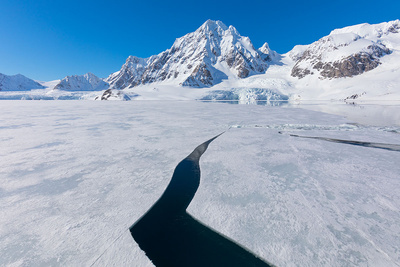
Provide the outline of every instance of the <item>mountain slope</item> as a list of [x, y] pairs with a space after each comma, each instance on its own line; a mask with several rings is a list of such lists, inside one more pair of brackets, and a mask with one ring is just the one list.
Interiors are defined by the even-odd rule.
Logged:
[[[35, 94], [44, 94], [46, 98], [51, 94], [62, 95], [78, 95], [82, 98], [80, 91], [94, 91], [110, 89], [126, 89], [123, 93], [128, 93], [130, 97], [140, 99], [182, 99], [237, 100], [241, 102], [253, 102], [257, 100], [279, 101], [284, 100], [352, 100], [360, 98], [364, 100], [400, 100], [400, 20], [371, 25], [366, 23], [333, 30], [330, 34], [311, 44], [295, 46], [290, 52], [280, 55], [270, 49], [266, 42], [260, 49], [255, 49], [249, 38], [241, 36], [233, 26], [228, 27], [219, 21], [208, 20], [197, 30], [177, 39], [169, 50], [145, 59], [129, 56], [121, 69], [103, 80], [90, 73], [79, 76], [69, 76], [60, 81], [39, 84], [21, 75], [9, 76], [0, 74], [0, 90], [22, 91], [41, 88], [56, 89], [61, 90], [42, 90], [35, 90]], [[17, 98], [20, 93], [3, 92], [5, 98]], [[188, 90], [187, 87], [198, 87], [204, 90]], [[90, 98], [99, 93], [84, 93]]]
[[89, 73], [82, 75], [78, 75], [68, 76], [61, 80], [54, 88], [54, 89], [58, 89], [72, 91], [96, 91], [108, 89], [109, 85], [108, 83], [99, 78], [95, 75], [91, 73]]
[[10, 75], [1, 74], [0, 72], [0, 91], [24, 91], [34, 89], [42, 89], [45, 87], [40, 84], [39, 83], [20, 74], [14, 75], [8, 76]]
[[174, 43], [171, 48], [155, 56], [145, 59], [130, 56], [119, 71], [110, 75], [106, 80], [113, 87], [118, 89], [156, 82], [165, 82], [184, 86], [197, 87], [208, 87], [216, 84], [229, 77], [238, 78], [244, 78], [248, 76], [265, 72], [272, 57], [275, 53], [269, 49], [267, 44], [258, 50], [256, 50], [248, 37], [242, 37], [232, 25], [228, 27], [219, 21], [208, 20], [199, 28], [195, 31], [177, 39]]
[[335, 30], [330, 33], [330, 35], [326, 36], [306, 47], [307, 48], [299, 53], [300, 46], [290, 53], [296, 61], [291, 73], [293, 77], [303, 78], [308, 75], [317, 75], [320, 79], [333, 78], [352, 77], [374, 69], [381, 64], [381, 58], [392, 53], [397, 46], [392, 43], [393, 38], [399, 40], [400, 20], [373, 25], [367, 24], [362, 24]]

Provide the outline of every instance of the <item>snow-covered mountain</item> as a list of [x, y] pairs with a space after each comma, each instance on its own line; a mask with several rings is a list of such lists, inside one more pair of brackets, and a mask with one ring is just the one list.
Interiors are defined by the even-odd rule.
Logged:
[[381, 64], [381, 58], [393, 52], [393, 49], [399, 49], [398, 45], [400, 28], [400, 20], [390, 22], [372, 25], [366, 23], [362, 24], [334, 30], [329, 35], [324, 37], [308, 46], [299, 46], [294, 48], [289, 54], [296, 62], [291, 72], [292, 77], [303, 78], [308, 75], [315, 75], [322, 79], [329, 78], [329, 79], [355, 76], [374, 69]]
[[20, 74], [14, 75], [7, 75], [0, 73], [0, 91], [24, 91], [34, 89], [43, 89], [44, 87], [39, 83]]
[[[155, 82], [159, 86], [164, 85], [198, 87], [212, 87], [215, 91], [204, 92], [202, 98], [210, 98], [234, 95], [237, 88], [249, 88], [256, 92], [275, 92], [272, 94], [305, 97], [309, 99], [344, 99], [348, 97], [361, 96], [371, 99], [376, 96], [399, 94], [392, 89], [388, 91], [382, 82], [392, 88], [398, 73], [400, 58], [400, 20], [371, 25], [367, 23], [334, 30], [330, 34], [311, 44], [295, 46], [290, 52], [280, 55], [270, 49], [267, 43], [256, 50], [248, 37], [242, 37], [233, 26], [226, 27], [222, 22], [209, 20], [195, 31], [177, 39], [171, 48], [155, 56], [144, 59], [130, 56], [119, 71], [110, 75], [106, 80], [112, 88], [123, 89], [147, 84], [152, 87]], [[158, 89], [152, 93], [148, 89], [144, 89], [143, 94], [158, 94]], [[224, 94], [221, 90], [232, 90]], [[141, 94], [140, 90], [134, 89], [137, 93]], [[368, 84], [362, 81], [368, 79]]]
[[68, 76], [61, 80], [54, 88], [55, 89], [65, 90], [72, 91], [95, 91], [104, 90], [109, 88], [109, 84], [91, 73], [86, 73], [88, 74], [80, 75], [76, 75]]
[[[84, 93], [88, 96], [82, 96], [81, 91], [97, 91], [109, 89], [121, 89], [132, 98], [141, 99], [188, 99], [235, 100], [247, 102], [258, 100], [337, 100], [361, 98], [365, 100], [400, 100], [400, 20], [371, 25], [366, 23], [334, 30], [328, 35], [309, 45], [297, 45], [288, 53], [281, 55], [271, 50], [266, 42], [260, 49], [255, 49], [249, 38], [241, 36], [233, 26], [228, 27], [219, 21], [208, 20], [197, 30], [177, 39], [170, 49], [148, 58], [128, 57], [122, 68], [105, 79], [101, 79], [90, 73], [79, 76], [69, 76], [58, 82], [42, 83], [46, 88], [60, 90], [35, 90], [35, 94], [44, 94], [46, 98], [50, 96], [59, 99], [60, 95], [87, 99], [102, 98], [102, 92]], [[10, 76], [0, 75], [0, 90], [28, 90], [44, 87], [31, 80], [25, 82], [22, 75]], [[10, 92], [3, 92], [0, 98], [16, 99], [21, 95]], [[187, 87], [199, 87], [203, 90], [188, 90]], [[109, 98], [117, 91], [108, 91], [112, 92]]]
[[276, 53], [269, 49], [268, 44], [264, 44], [260, 49], [255, 49], [253, 45], [248, 37], [242, 37], [232, 25], [228, 27], [220, 21], [216, 21], [208, 20], [199, 28], [195, 31], [177, 39], [174, 43], [171, 48], [157, 55], [144, 59], [131, 56], [127, 59], [121, 70], [110, 75], [106, 80], [113, 88], [119, 88], [133, 87], [138, 85], [164, 81], [173, 84], [184, 86], [197, 87], [208, 87], [216, 84], [229, 77], [240, 78], [244, 78], [256, 74], [264, 73], [267, 69], [268, 63]]

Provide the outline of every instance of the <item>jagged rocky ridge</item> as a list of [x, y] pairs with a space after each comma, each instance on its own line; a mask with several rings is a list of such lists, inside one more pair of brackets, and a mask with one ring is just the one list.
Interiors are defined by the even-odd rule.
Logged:
[[274, 52], [269, 49], [268, 44], [264, 44], [260, 49], [256, 50], [248, 37], [242, 37], [233, 26], [226, 27], [221, 21], [207, 20], [199, 29], [176, 40], [171, 48], [155, 56], [144, 59], [131, 56], [127, 59], [121, 70], [110, 75], [106, 80], [113, 88], [123, 88], [156, 82], [167, 81], [184, 86], [197, 87], [208, 87], [216, 84], [229, 77], [233, 77], [244, 78], [254, 74], [259, 74], [267, 71], [268, 63], [275, 54]]
[[372, 70], [381, 64], [380, 58], [392, 52], [385, 42], [385, 38], [389, 35], [398, 34], [400, 30], [400, 22], [397, 20], [390, 22], [373, 25], [367, 24], [362, 24], [335, 30], [329, 35], [324, 37], [308, 46], [296, 47], [289, 53], [296, 62], [291, 72], [291, 76], [300, 78], [300, 79], [308, 75], [318, 75], [320, 79], [329, 78], [334, 78], [351, 77]]
[[61, 80], [54, 88], [55, 89], [74, 91], [95, 91], [104, 90], [109, 88], [109, 84], [91, 73], [86, 73], [88, 74], [80, 75], [76, 75], [68, 76]]
[[39, 83], [20, 74], [14, 75], [7, 75], [0, 73], [0, 91], [23, 91], [35, 89], [42, 89], [45, 87], [40, 84]]
[[[324, 85], [335, 85], [329, 81], [324, 82], [319, 80], [334, 80], [338, 78], [356, 76], [374, 69], [383, 64], [381, 72], [392, 73], [396, 77], [397, 66], [396, 62], [400, 55], [400, 20], [371, 25], [366, 23], [335, 30], [328, 35], [309, 45], [298, 45], [286, 54], [280, 55], [270, 49], [266, 42], [260, 49], [255, 49], [248, 37], [242, 37], [233, 26], [226, 27], [222, 22], [209, 20], [195, 31], [177, 39], [171, 48], [159, 54], [145, 59], [132, 56], [128, 57], [122, 68], [105, 79], [101, 79], [92, 74], [67, 76], [55, 86], [50, 83], [44, 83], [45, 87], [36, 82], [21, 75], [7, 76], [0, 73], [0, 90], [7, 91], [27, 91], [33, 89], [53, 88], [68, 91], [74, 94], [80, 91], [98, 91], [102, 90], [131, 88], [143, 84], [160, 83], [164, 85], [196, 87], [210, 87], [220, 83], [223, 79], [232, 78], [226, 84], [233, 89], [244, 88], [252, 89], [250, 93], [242, 94], [241, 90], [222, 94], [218, 88], [205, 96], [211, 99], [236, 99], [243, 95], [247, 96], [257, 92], [257, 99], [262, 98], [274, 97], [270, 94], [273, 90], [280, 95], [291, 94], [285, 89], [294, 89], [308, 86], [309, 80], [303, 77], [311, 77], [313, 82], [312, 86], [320, 88]], [[344, 98], [364, 92], [364, 88], [344, 96]], [[246, 80], [239, 79], [267, 72], [267, 74]], [[284, 81], [285, 87], [276, 86], [276, 80]], [[274, 65], [271, 69], [272, 77], [268, 76], [267, 67]], [[46, 96], [50, 94], [62, 94], [59, 92], [46, 92]], [[349, 83], [347, 87], [353, 87], [354, 83]], [[300, 79], [288, 78], [289, 75]], [[375, 77], [369, 77], [373, 81]]]

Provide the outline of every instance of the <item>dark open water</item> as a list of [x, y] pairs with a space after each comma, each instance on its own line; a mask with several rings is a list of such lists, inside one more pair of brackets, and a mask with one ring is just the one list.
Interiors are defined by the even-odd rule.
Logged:
[[199, 160], [201, 156], [206, 150], [208, 146], [217, 136], [200, 145], [187, 157], [178, 164], [170, 182], [164, 193], [146, 214], [130, 227], [131, 235], [150, 259], [157, 267], [162, 266], [173, 266], [177, 267], [182, 266], [200, 266], [204, 267], [213, 266], [261, 266], [266, 267], [271, 265], [267, 263], [233, 241], [204, 225], [186, 212], [187, 208], [194, 196], [200, 183], [200, 171]]

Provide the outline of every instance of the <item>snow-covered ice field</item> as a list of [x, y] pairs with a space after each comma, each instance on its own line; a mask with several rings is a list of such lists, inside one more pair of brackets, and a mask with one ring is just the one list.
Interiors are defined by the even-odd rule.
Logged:
[[145, 213], [163, 192], [177, 163], [189, 154], [197, 145], [222, 132], [227, 131], [211, 144], [201, 160], [202, 177], [200, 187], [188, 210], [193, 216], [277, 266], [400, 266], [400, 152], [293, 137], [288, 134], [293, 134], [400, 145], [400, 125], [395, 116], [388, 125], [366, 126], [342, 117], [296, 107], [276, 107], [183, 101], [0, 101], [2, 109], [0, 117], [0, 266], [153, 266], [131, 237], [128, 228]]

